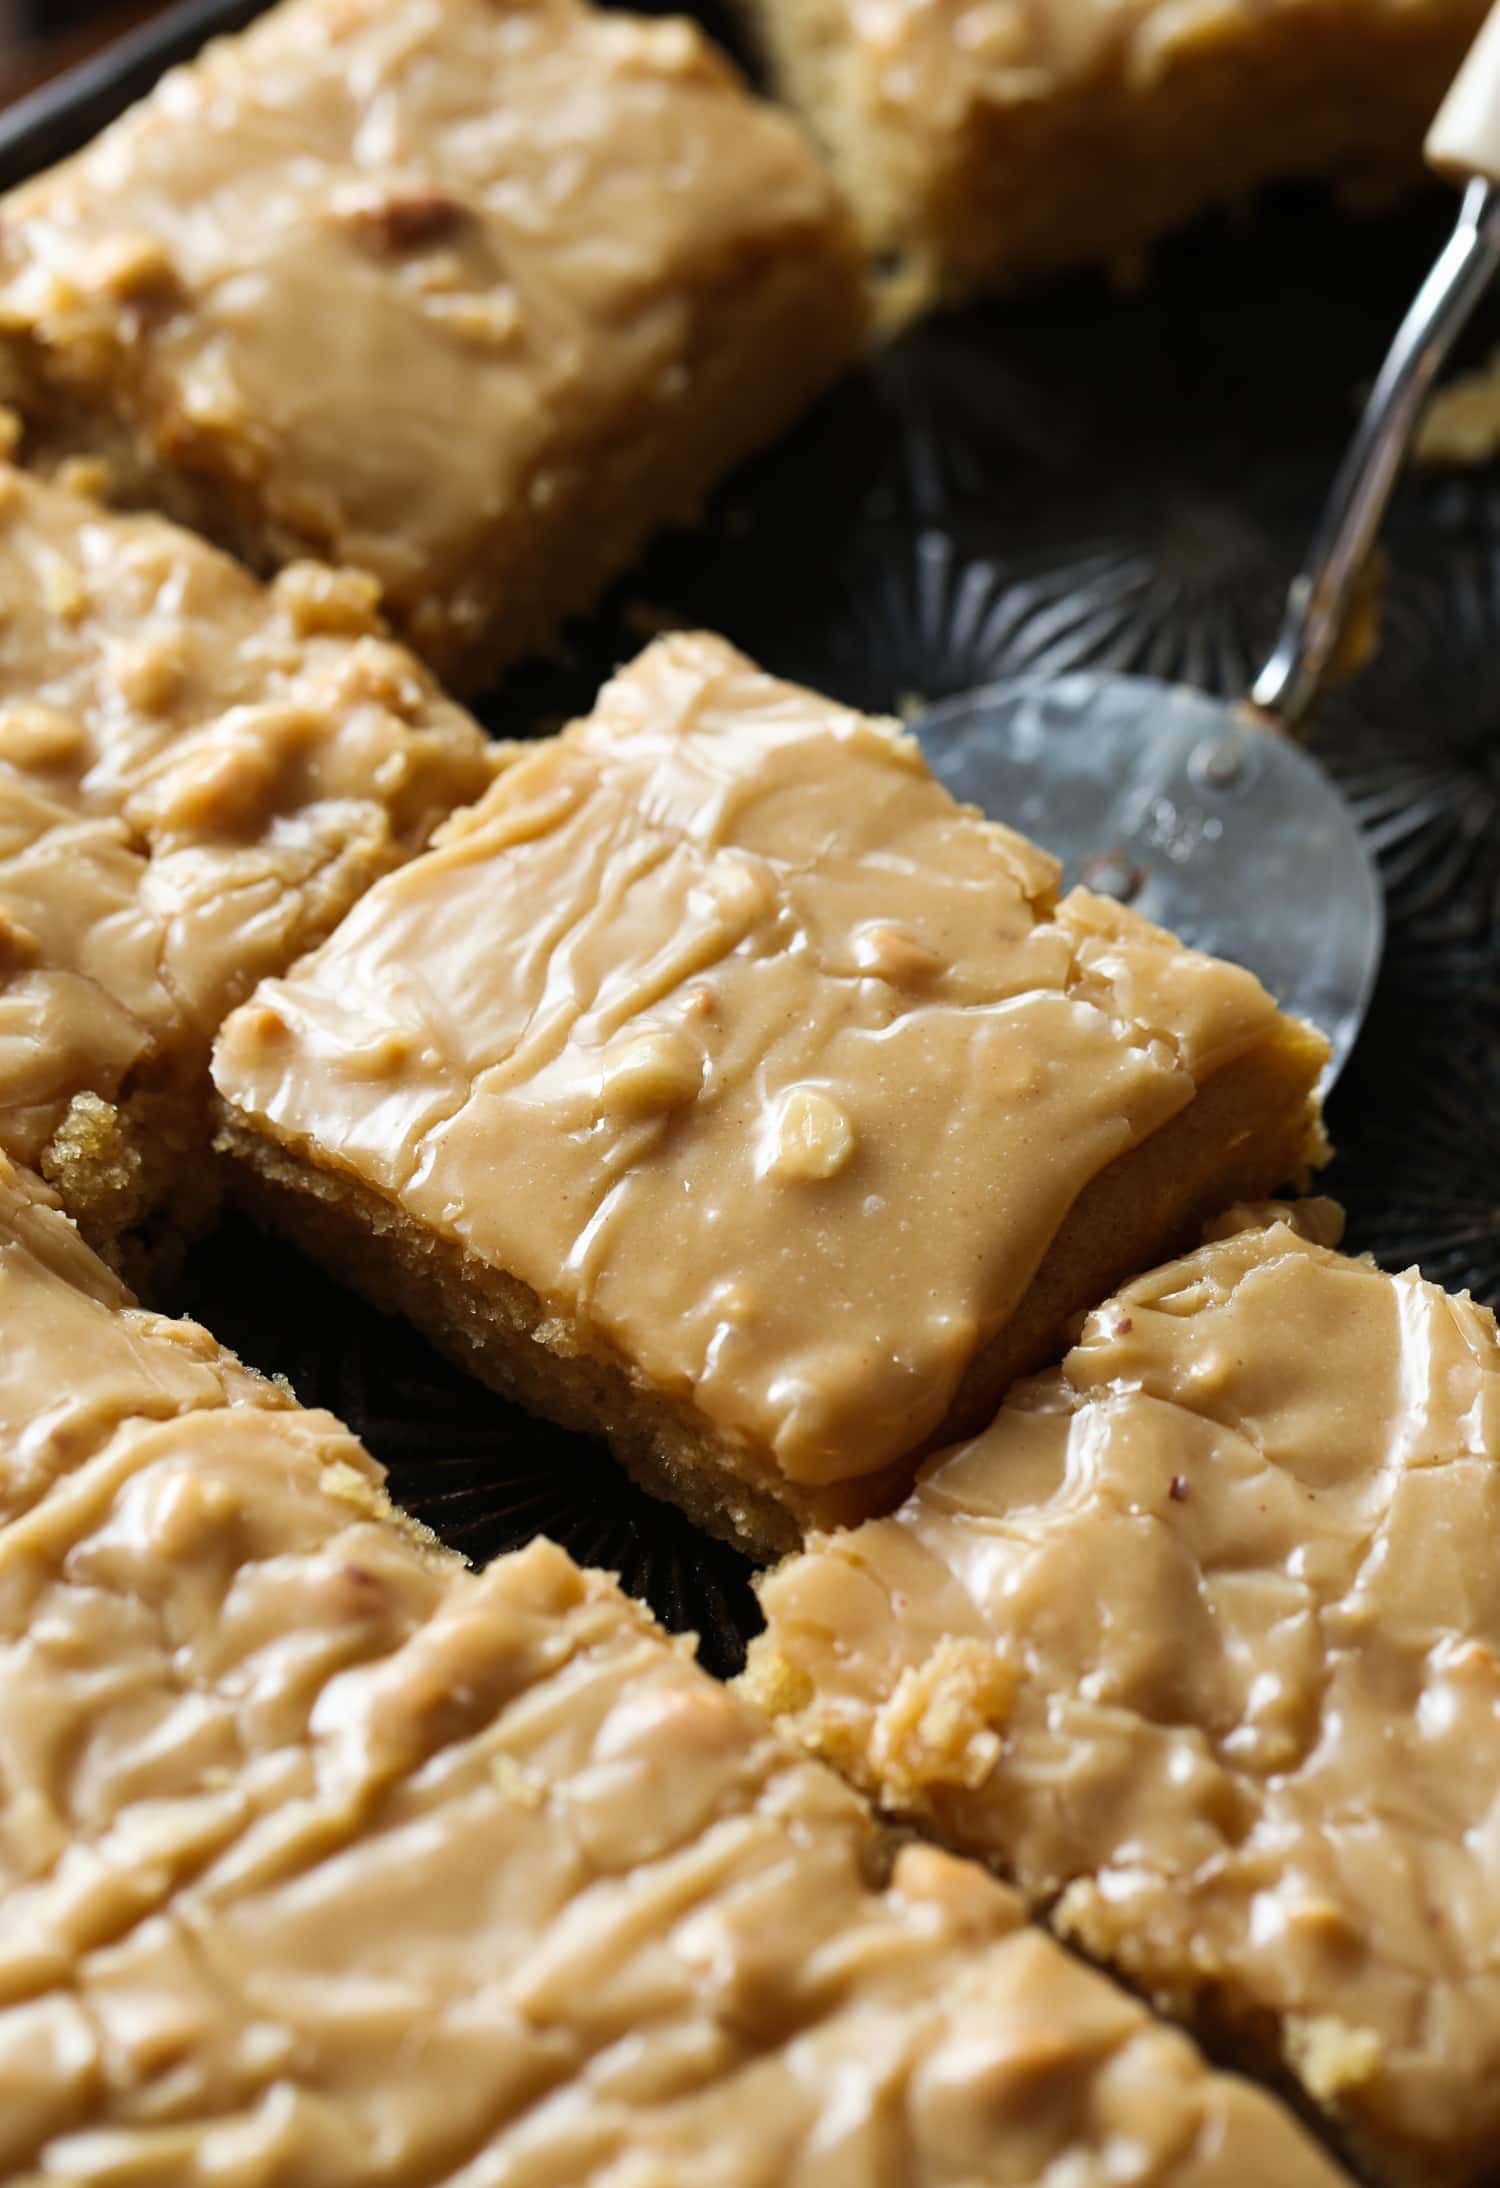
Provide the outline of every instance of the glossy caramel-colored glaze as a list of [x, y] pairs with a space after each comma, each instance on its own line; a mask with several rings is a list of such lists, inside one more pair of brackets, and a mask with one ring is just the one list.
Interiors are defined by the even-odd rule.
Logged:
[[368, 580], [303, 564], [268, 589], [195, 537], [156, 519], [112, 516], [83, 495], [0, 468], [0, 1149], [29, 1164], [46, 1163], [75, 1103], [113, 1104], [141, 1088], [193, 1098], [202, 1088], [209, 1043], [223, 1015], [268, 971], [279, 970], [326, 932], [367, 884], [422, 846], [436, 821], [492, 779], [493, 750], [414, 658], [383, 635]]
[[[1288, 1026], [1255, 980], [1081, 890], [1058, 902], [1056, 864], [1020, 837], [955, 804], [898, 730], [764, 675], [717, 638], [682, 635], [656, 644], [604, 690], [593, 716], [518, 761], [425, 859], [381, 885], [291, 977], [266, 983], [223, 1031], [215, 1080], [236, 1116], [335, 1175], [350, 1176], [483, 1267], [520, 1279], [555, 1317], [795, 1483], [820, 1485], [875, 1472], [937, 1431], [976, 1357], [1016, 1310], [1059, 1229], [1088, 1183], [1192, 1105], [1201, 1084], [1278, 1041]], [[1317, 1040], [1307, 1036], [1307, 1072], [1289, 1100], [1294, 1161], [1316, 1152]]]
[[608, 2188], [975, 2188], [1053, 2180], [1095, 2188], [1129, 2177], [1145, 2188], [1337, 2188], [1337, 2174], [1271, 2100], [1206, 2067], [1187, 2042], [1022, 1921], [1018, 1901], [968, 1863], [888, 1841], [855, 1798], [704, 1673], [611, 1583], [541, 1541], [476, 1576], [390, 1508], [374, 1464], [340, 1423], [253, 1379], [202, 1332], [136, 1310], [48, 1200], [0, 1157], [0, 2167], [7, 2179], [91, 2188], [347, 2187]]
[[197, 523], [262, 567], [309, 552], [373, 572], [392, 620], [452, 681], [473, 684], [513, 654], [539, 643], [662, 523], [683, 518], [723, 470], [778, 429], [853, 356], [863, 320], [856, 269], [831, 184], [792, 121], [755, 101], [696, 26], [547, 0], [286, 0], [240, 37], [217, 42], [76, 158], [7, 196], [0, 221], [0, 374], [48, 444], [105, 454], [122, 489]]
[[1279, 1221], [1229, 1236], [1128, 1286], [1093, 1315], [1060, 1370], [1015, 1392], [987, 1434], [934, 1460], [893, 1518], [816, 1542], [762, 1585], [769, 1633], [753, 1646], [749, 1688], [893, 1809], [926, 1817], [950, 1845], [991, 1858], [1078, 1940], [1178, 2011], [1235, 2032], [1297, 2076], [1388, 2178], [1468, 2181], [1488, 2160], [1500, 2122], [1500, 1839], [1500, 1350], [1490, 1314], [1425, 1282], [1344, 1257]]

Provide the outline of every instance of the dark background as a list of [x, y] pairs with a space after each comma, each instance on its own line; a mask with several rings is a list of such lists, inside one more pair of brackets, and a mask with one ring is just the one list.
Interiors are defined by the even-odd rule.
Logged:
[[164, 0], [0, 0], [0, 103], [8, 103], [66, 65], [161, 10]]

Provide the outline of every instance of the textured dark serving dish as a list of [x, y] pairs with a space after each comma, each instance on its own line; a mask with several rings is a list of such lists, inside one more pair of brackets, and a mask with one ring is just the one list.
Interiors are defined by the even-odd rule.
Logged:
[[[1107, 662], [1235, 691], [1264, 649], [1368, 375], [1452, 216], [1440, 193], [1379, 216], [1346, 217], [1315, 193], [1262, 202], [1252, 221], [1207, 223], [1161, 249], [1139, 294], [1124, 298], [1091, 276], [922, 326], [826, 401], [801, 431], [723, 493], [698, 535], [666, 541], [573, 638], [567, 659], [514, 675], [484, 717], [511, 736], [585, 708], [602, 677], [665, 620], [717, 627], [774, 669], [878, 710], [1026, 670]], [[1339, 1158], [1326, 1181], [1350, 1209], [1349, 1245], [1500, 1302], [1500, 480], [1481, 473], [1408, 479], [1390, 521], [1381, 644], [1371, 667], [1321, 706], [1311, 741], [1352, 796], [1383, 864], [1391, 922], [1386, 965], [1368, 1029], [1330, 1108]], [[734, 1666], [755, 1618], [744, 1563], [629, 1487], [599, 1448], [533, 1422], [445, 1365], [413, 1334], [356, 1303], [290, 1253], [231, 1219], [193, 1258], [182, 1302], [252, 1361], [348, 1417], [391, 1469], [395, 1494], [476, 1562], [545, 1530], [585, 1560], [613, 1568], [672, 1625], [697, 1627], [714, 1669]], [[64, 153], [216, 26], [248, 19], [246, 0], [186, 0], [165, 33], [146, 33], [0, 119], [0, 181]], [[1490, 300], [1466, 349], [1470, 357], [1500, 338], [1500, 300]]]

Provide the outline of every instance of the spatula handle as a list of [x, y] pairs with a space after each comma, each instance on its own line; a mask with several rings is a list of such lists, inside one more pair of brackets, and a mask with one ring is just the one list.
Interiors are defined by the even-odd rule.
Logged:
[[[1484, 178], [1468, 183], [1457, 226], [1401, 324], [1331, 491], [1303, 569], [1293, 582], [1274, 652], [1250, 689], [1251, 704], [1278, 727], [1294, 731], [1316, 694], [1335, 650], [1433, 382], [1458, 334], [1500, 265], [1500, 187]], [[1500, 171], [1500, 34], [1496, 9], [1480, 34], [1493, 101], [1487, 109], [1485, 135]], [[1477, 124], [1469, 141], [1478, 144]]]
[[1449, 91], [1428, 134], [1425, 147], [1427, 160], [1438, 172], [1458, 181], [1478, 177], [1500, 186], [1500, 8], [1492, 8]]
[[1401, 324], [1333, 486], [1301, 574], [1293, 581], [1275, 650], [1251, 688], [1250, 703], [1282, 729], [1295, 729], [1315, 696], [1335, 650], [1433, 382], [1458, 334], [1500, 265], [1500, 3], [1496, 0], [1443, 103], [1426, 140], [1426, 157], [1437, 171], [1468, 183], [1456, 228]]

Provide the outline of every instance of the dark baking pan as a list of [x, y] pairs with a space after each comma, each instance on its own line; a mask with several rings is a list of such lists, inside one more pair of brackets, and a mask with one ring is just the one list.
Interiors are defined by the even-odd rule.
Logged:
[[[169, 67], [194, 55], [211, 36], [241, 27], [264, 8], [265, 0], [179, 0], [143, 25], [0, 113], [0, 188], [7, 188], [77, 148], [134, 100], [148, 91]], [[44, 8], [37, 16], [39, 29], [54, 31], [53, 14]], [[89, 11], [70, 9], [60, 27], [71, 28]]]
[[[1089, 275], [922, 325], [827, 400], [801, 430], [721, 494], [697, 536], [665, 540], [555, 660], [510, 678], [504, 707], [546, 726], [585, 706], [604, 675], [665, 620], [716, 626], [776, 670], [882, 710], [1017, 672], [1102, 662], [1237, 691], [1264, 650], [1367, 378], [1452, 217], [1441, 194], [1354, 218], [1313, 192], [1264, 199], [1250, 219], [1208, 221], [1162, 248], [1132, 295]], [[1391, 516], [1380, 644], [1371, 665], [1322, 705], [1311, 741], [1354, 799], [1386, 881], [1391, 938], [1368, 1029], [1331, 1105], [1339, 1157], [1327, 1180], [1350, 1210], [1349, 1245], [1500, 1299], [1500, 498], [1494, 473], [1413, 475]], [[584, 1560], [616, 1569], [671, 1625], [698, 1627], [716, 1669], [735, 1664], [754, 1616], [743, 1563], [631, 1489], [597, 1447], [538, 1425], [438, 1361], [415, 1336], [359, 1305], [283, 1249], [231, 1220], [194, 1257], [184, 1302], [251, 1360], [352, 1420], [392, 1471], [394, 1492], [447, 1540], [480, 1561], [544, 1529]], [[71, 148], [212, 30], [247, 19], [252, 7], [194, 0], [0, 119], [0, 171], [8, 178]], [[1500, 339], [1500, 304], [1488, 304], [1469, 351]]]

